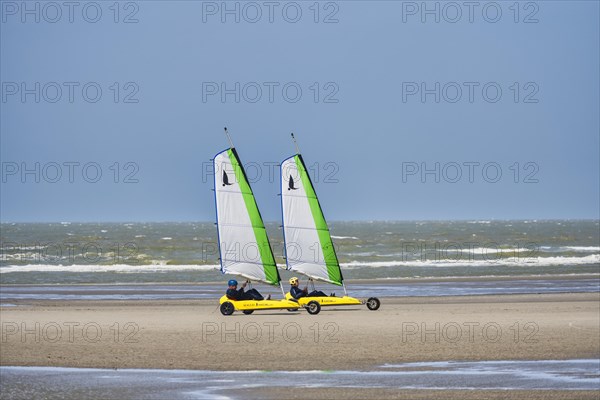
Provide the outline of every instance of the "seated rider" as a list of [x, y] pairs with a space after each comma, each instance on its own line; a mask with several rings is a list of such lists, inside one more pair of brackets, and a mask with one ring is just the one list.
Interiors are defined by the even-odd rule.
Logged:
[[[255, 289], [250, 289], [247, 291], [243, 291], [249, 281], [244, 282], [239, 290], [237, 288], [238, 282], [233, 279], [228, 281], [228, 288], [226, 292], [227, 297], [232, 300], [264, 300], [264, 297]], [[268, 300], [272, 297], [269, 294], [266, 299]]]
[[327, 297], [327, 295], [321, 291], [313, 291], [308, 294], [308, 289], [307, 285], [304, 289], [299, 289], [299, 279], [296, 277], [292, 277], [289, 281], [291, 285], [290, 292], [291, 296], [295, 299], [298, 299], [304, 297]]

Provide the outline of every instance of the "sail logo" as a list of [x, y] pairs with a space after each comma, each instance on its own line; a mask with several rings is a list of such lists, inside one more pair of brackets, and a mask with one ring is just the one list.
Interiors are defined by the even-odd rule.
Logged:
[[222, 184], [222, 186], [226, 186], [233, 185], [233, 183], [230, 183], [229, 180], [228, 176], [226, 172], [227, 171], [223, 171]]
[[295, 163], [289, 163], [284, 166], [282, 173], [282, 178], [286, 176], [290, 178], [287, 179], [288, 183], [287, 191], [294, 190], [298, 190], [301, 185], [301, 173], [296, 166]]
[[295, 186], [293, 177], [290, 175], [288, 183], [288, 191], [291, 190], [298, 190], [299, 188]]
[[223, 163], [220, 168], [222, 172], [221, 177], [221, 181], [222, 187], [231, 186], [235, 183], [237, 183], [236, 174], [234, 170], [234, 168], [231, 164]]

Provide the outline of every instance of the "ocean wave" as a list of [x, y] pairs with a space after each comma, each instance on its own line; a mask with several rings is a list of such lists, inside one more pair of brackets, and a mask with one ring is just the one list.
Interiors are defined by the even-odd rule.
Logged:
[[336, 236], [332, 235], [331, 238], [334, 239], [346, 239], [359, 240], [359, 238], [358, 237], [350, 236]]
[[600, 247], [596, 246], [565, 246], [561, 248], [563, 248], [574, 251], [583, 252], [593, 252], [600, 251]]
[[579, 265], [587, 265], [600, 263], [600, 255], [596, 254], [583, 257], [531, 257], [482, 260], [456, 260], [450, 259], [417, 261], [379, 261], [375, 262], [355, 261], [340, 264], [345, 268], [376, 267], [374, 268], [391, 267], [460, 267], [503, 266], [523, 266], [527, 265], [544, 266]]
[[543, 251], [552, 252], [581, 252], [585, 253], [596, 252], [600, 251], [600, 247], [596, 246], [540, 246], [539, 249]]
[[155, 264], [151, 265], [147, 264], [143, 265], [127, 265], [123, 264], [107, 265], [99, 265], [95, 264], [85, 265], [64, 265], [36, 264], [18, 266], [4, 266], [0, 267], [0, 274], [6, 273], [23, 272], [64, 272], [77, 273], [104, 272], [127, 273], [146, 273], [163, 272], [186, 271], [203, 271], [216, 270], [220, 269], [220, 265], [159, 265]]
[[535, 252], [535, 247], [534, 249], [522, 248], [491, 248], [479, 247], [477, 248], [469, 248], [461, 249], [463, 248], [453, 249], [454, 248], [438, 249], [437, 251], [442, 253], [445, 252], [460, 253], [464, 252], [466, 253], [482, 255], [503, 253], [504, 254], [516, 253], [529, 252]]

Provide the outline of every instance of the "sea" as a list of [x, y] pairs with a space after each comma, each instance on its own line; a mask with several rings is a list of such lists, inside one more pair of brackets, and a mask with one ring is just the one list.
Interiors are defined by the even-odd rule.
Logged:
[[[355, 280], [430, 279], [463, 278], [474, 279], [500, 277], [513, 278], [526, 277], [569, 276], [574, 278], [600, 274], [600, 222], [596, 220], [473, 220], [469, 221], [338, 221], [330, 222], [330, 230], [345, 281]], [[216, 228], [213, 222], [109, 223], [56, 222], [52, 223], [0, 223], [0, 285], [120, 285], [153, 284], [158, 285], [212, 283], [220, 286], [232, 276], [221, 274]], [[283, 280], [293, 275], [286, 268], [282, 230], [278, 223], [267, 223], [268, 234]]]
[[[471, 221], [388, 221], [332, 222], [330, 229], [348, 290], [354, 296], [442, 296], [529, 293], [571, 293], [600, 292], [600, 225], [598, 220], [524, 220], [514, 221], [475, 220]], [[0, 225], [0, 307], [26, 307], [29, 300], [122, 300], [215, 299], [222, 295], [229, 276], [220, 272], [216, 229], [213, 223], [90, 223], [61, 222], [57, 223], [4, 223]], [[0, 398], [29, 398], [34, 397], [76, 399], [83, 397], [116, 398], [220, 398], [225, 399], [248, 398], [248, 389], [259, 398], [269, 387], [302, 390], [307, 387], [455, 390], [599, 390], [598, 358], [566, 360], [447, 361], [380, 365], [368, 371], [227, 371], [209, 371], [110, 369], [1, 366]], [[268, 223], [267, 230], [284, 280], [293, 275], [286, 268], [281, 230], [277, 223]], [[261, 285], [261, 293], [276, 293], [278, 289]]]

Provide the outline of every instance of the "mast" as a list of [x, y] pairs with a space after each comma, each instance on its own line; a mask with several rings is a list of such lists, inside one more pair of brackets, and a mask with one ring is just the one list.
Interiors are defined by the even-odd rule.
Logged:
[[229, 142], [230, 146], [230, 148], [234, 148], [234, 145], [228, 131], [227, 127], [224, 127], [224, 132]]
[[295, 145], [296, 150], [296, 154], [300, 154], [300, 150], [297, 142], [293, 132], [291, 133], [291, 137]]

